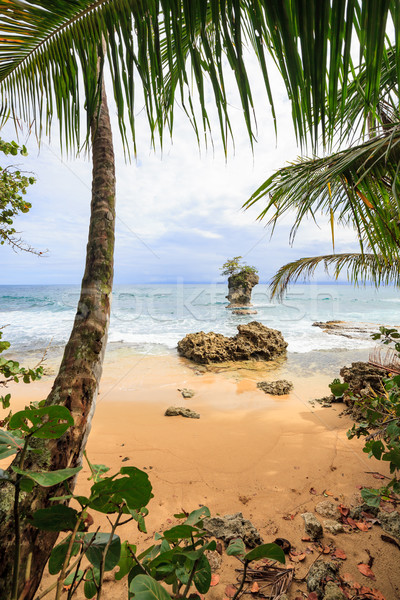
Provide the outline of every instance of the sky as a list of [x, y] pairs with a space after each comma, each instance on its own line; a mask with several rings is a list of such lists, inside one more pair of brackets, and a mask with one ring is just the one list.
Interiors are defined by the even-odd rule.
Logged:
[[[221, 280], [219, 269], [228, 258], [241, 255], [246, 263], [259, 269], [260, 282], [267, 282], [280, 266], [299, 257], [332, 253], [330, 226], [326, 217], [320, 219], [319, 226], [309, 221], [300, 230], [292, 247], [288, 244], [292, 219], [286, 217], [278, 225], [272, 238], [270, 229], [256, 218], [263, 208], [262, 203], [245, 212], [241, 206], [266, 178], [299, 155], [291, 118], [291, 107], [278, 73], [271, 67], [271, 81], [276, 107], [278, 131], [277, 137], [260, 73], [253, 57], [249, 62], [257, 120], [257, 141], [252, 152], [232, 77], [228, 77], [227, 87], [235, 145], [230, 144], [227, 160], [224, 155], [210, 89], [206, 92], [214, 134], [213, 145], [198, 147], [195, 135], [185, 114], [177, 106], [172, 143], [166, 139], [163, 151], [152, 150], [143, 104], [139, 97], [135, 117], [137, 125], [137, 158], [128, 164], [125, 160], [112, 102], [110, 106], [114, 136], [117, 183], [117, 204], [115, 274], [115, 284], [195, 282], [215, 282]], [[16, 228], [30, 245], [44, 253], [41, 257], [26, 253], [15, 253], [9, 246], [0, 247], [1, 284], [78, 284], [83, 274], [89, 217], [91, 181], [91, 164], [88, 158], [61, 155], [57, 127], [53, 126], [51, 141], [43, 138], [39, 152], [35, 137], [18, 136], [20, 143], [26, 142], [29, 153], [28, 159], [18, 158], [19, 168], [33, 173], [38, 181], [28, 189], [27, 200], [32, 203], [32, 210], [14, 220]], [[355, 251], [357, 247], [354, 231], [337, 227], [335, 240], [336, 252]], [[16, 139], [13, 125], [8, 123], [0, 135], [7, 140]], [[2, 166], [10, 164], [10, 157], [0, 158]], [[317, 278], [324, 281], [325, 275], [321, 271]]]

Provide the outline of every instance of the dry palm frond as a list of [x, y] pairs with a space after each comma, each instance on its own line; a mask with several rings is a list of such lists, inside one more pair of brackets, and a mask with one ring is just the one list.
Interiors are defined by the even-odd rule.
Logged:
[[370, 352], [368, 362], [372, 365], [382, 369], [387, 372], [391, 372], [395, 373], [400, 374], [400, 357], [397, 351], [391, 348], [377, 346], [374, 350]]
[[[265, 564], [257, 568], [247, 568], [245, 584], [249, 587], [256, 581], [260, 589], [258, 593], [259, 597], [267, 598], [270, 600], [278, 600], [289, 591], [292, 582], [294, 577], [294, 568], [288, 568], [280, 567], [273, 564]], [[243, 569], [237, 569], [239, 572], [238, 581], [241, 581], [243, 576]], [[248, 589], [244, 589], [240, 594], [245, 594], [250, 593]]]

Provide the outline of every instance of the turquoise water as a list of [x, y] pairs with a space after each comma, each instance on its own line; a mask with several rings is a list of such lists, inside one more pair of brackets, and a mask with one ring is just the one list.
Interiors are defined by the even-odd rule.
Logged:
[[[313, 350], [369, 347], [371, 342], [327, 335], [320, 329], [312, 326], [313, 321], [340, 320], [396, 325], [400, 324], [400, 292], [393, 288], [383, 288], [378, 291], [371, 287], [357, 289], [348, 285], [296, 285], [289, 290], [282, 304], [269, 301], [268, 285], [258, 285], [253, 292], [253, 302], [258, 314], [253, 316], [236, 316], [226, 309], [226, 284], [163, 284], [159, 285], [132, 285], [116, 286], [113, 296], [109, 341], [122, 343], [133, 347], [139, 353], [159, 354], [171, 351], [185, 334], [201, 330], [218, 332], [228, 335], [234, 335], [238, 324], [255, 319], [270, 327], [281, 330], [289, 344], [288, 351], [301, 353]], [[63, 346], [69, 337], [79, 294], [79, 286], [52, 285], [48, 286], [0, 286], [0, 325], [8, 325], [4, 332], [4, 338], [12, 342], [14, 351], [41, 350], [51, 343], [53, 347]]]

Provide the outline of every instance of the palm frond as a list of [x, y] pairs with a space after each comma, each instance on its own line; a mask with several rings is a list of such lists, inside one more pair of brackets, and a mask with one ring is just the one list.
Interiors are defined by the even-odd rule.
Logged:
[[266, 203], [258, 218], [262, 219], [271, 214], [268, 223], [274, 227], [283, 214], [290, 213], [294, 214], [294, 223], [291, 232], [290, 240], [292, 243], [302, 221], [310, 217], [316, 220], [319, 213], [330, 219], [332, 214], [340, 224], [355, 226], [362, 249], [365, 244], [378, 253], [390, 255], [398, 250], [400, 235], [400, 182], [399, 178], [400, 150], [400, 123], [395, 123], [391, 128], [362, 144], [322, 158], [301, 158], [296, 162], [277, 171], [258, 188], [243, 207], [247, 208], [262, 200]]
[[146, 110], [151, 129], [162, 138], [164, 127], [172, 127], [174, 98], [184, 103], [194, 123], [193, 98], [199, 97], [201, 113], [201, 132], [209, 128], [205, 83], [208, 78], [211, 82], [223, 140], [229, 130], [229, 119], [223, 73], [225, 58], [235, 75], [245, 121], [251, 138], [254, 132], [253, 103], [244, 50], [245, 45], [253, 46], [258, 57], [269, 103], [273, 108], [273, 94], [270, 84], [266, 57], [270, 52], [281, 72], [293, 107], [293, 118], [299, 139], [304, 141], [310, 131], [315, 143], [321, 131], [325, 140], [333, 133], [337, 115], [338, 97], [338, 82], [342, 82], [342, 103], [346, 101], [345, 88], [353, 76], [350, 49], [358, 39], [361, 60], [367, 64], [365, 87], [366, 100], [373, 108], [378, 103], [387, 21], [390, 13], [395, 29], [393, 51], [399, 74], [400, 70], [400, 4], [395, 0], [290, 0], [275, 2], [266, 0], [63, 0], [9, 0], [0, 5], [0, 86], [2, 104], [0, 118], [8, 112], [35, 126], [38, 135], [48, 131], [55, 117], [60, 121], [63, 143], [70, 148], [78, 147], [87, 134], [88, 125], [95, 116], [100, 91], [96, 74], [96, 64], [99, 55], [103, 67], [102, 38], [107, 42], [107, 61], [110, 67], [119, 124], [123, 139], [127, 140], [126, 119], [135, 138], [136, 85], [143, 87]]
[[393, 284], [400, 287], [400, 256], [393, 258], [389, 261], [385, 256], [374, 254], [343, 253], [314, 257], [302, 258], [282, 266], [272, 279], [270, 284], [271, 296], [281, 300], [289, 285], [296, 282], [300, 279], [307, 281], [312, 277], [319, 266], [323, 265], [327, 273], [337, 279], [342, 271], [346, 271], [348, 280], [355, 285], [361, 285], [371, 281], [375, 286]]

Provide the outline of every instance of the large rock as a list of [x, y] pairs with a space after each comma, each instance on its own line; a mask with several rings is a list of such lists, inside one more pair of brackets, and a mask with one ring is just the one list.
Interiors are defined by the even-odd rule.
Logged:
[[281, 333], [277, 330], [269, 328], [256, 321], [237, 326], [239, 334], [231, 338], [213, 332], [205, 333], [203, 331], [186, 335], [183, 339], [178, 342], [178, 350], [179, 354], [198, 363], [207, 364], [216, 362], [235, 361], [241, 361], [253, 359], [269, 361], [286, 352], [287, 345]]
[[196, 412], [185, 407], [177, 407], [171, 406], [167, 408], [165, 412], [165, 416], [180, 416], [188, 418], [196, 419], [200, 419], [200, 414], [196, 413]]
[[225, 297], [229, 300], [230, 304], [227, 308], [251, 306], [251, 295], [253, 287], [259, 283], [259, 276], [252, 272], [240, 271], [242, 272], [230, 276], [228, 279], [228, 295]]
[[350, 367], [344, 367], [340, 370], [340, 374], [343, 378], [344, 382], [348, 383], [349, 387], [345, 393], [345, 399], [351, 395], [357, 395], [369, 393], [371, 388], [375, 392], [380, 393], [383, 391], [382, 382], [382, 378], [388, 374], [385, 371], [368, 363], [359, 361], [360, 362], [353, 362]]
[[245, 544], [247, 546], [251, 548], [263, 543], [263, 541], [259, 533], [250, 521], [244, 518], [241, 512], [231, 515], [226, 515], [223, 517], [213, 517], [204, 519], [203, 524], [203, 528], [211, 535], [228, 543], [233, 539], [237, 538], [241, 538]]

